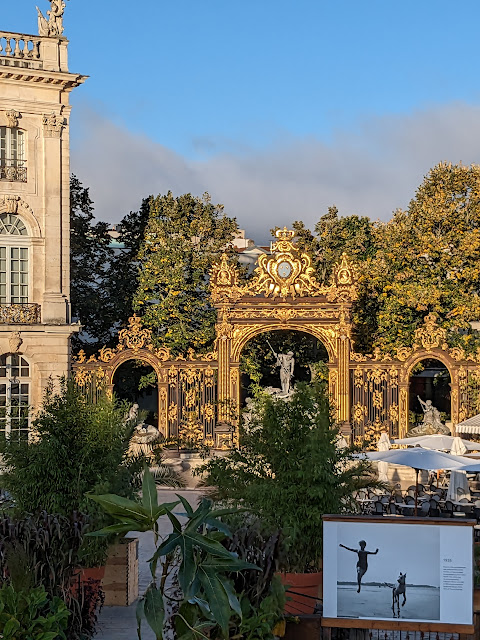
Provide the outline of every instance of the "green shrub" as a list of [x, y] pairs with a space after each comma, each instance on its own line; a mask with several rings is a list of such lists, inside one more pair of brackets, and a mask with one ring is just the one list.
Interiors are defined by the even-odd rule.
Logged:
[[43, 587], [27, 590], [16, 591], [13, 586], [5, 584], [0, 588], [0, 621], [1, 637], [5, 640], [67, 640], [66, 631], [69, 613], [63, 601], [57, 597], [50, 598]]
[[198, 471], [206, 474], [205, 483], [215, 488], [215, 498], [228, 504], [243, 507], [258, 515], [265, 526], [282, 531], [282, 556], [279, 567], [291, 571], [313, 571], [321, 566], [322, 552], [322, 518], [323, 514], [344, 512], [353, 508], [353, 494], [358, 488], [370, 485], [369, 463], [354, 459], [355, 448], [338, 448], [338, 429], [333, 426], [327, 391], [323, 382], [308, 385], [300, 383], [289, 401], [262, 396], [257, 401], [251, 422], [240, 432], [241, 447], [233, 450], [225, 457], [211, 460]]

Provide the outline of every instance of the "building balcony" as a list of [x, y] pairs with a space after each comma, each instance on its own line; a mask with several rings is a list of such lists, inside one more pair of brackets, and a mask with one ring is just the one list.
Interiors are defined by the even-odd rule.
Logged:
[[41, 321], [41, 305], [34, 303], [11, 303], [9, 304], [0, 304], [0, 324], [39, 324]]
[[4, 180], [14, 182], [27, 182], [27, 168], [24, 161], [9, 161], [7, 160], [0, 165], [0, 180]]
[[62, 72], [68, 72], [67, 53], [67, 40], [63, 38], [44, 37], [0, 31], [0, 67], [14, 67], [18, 69], [31, 69]]

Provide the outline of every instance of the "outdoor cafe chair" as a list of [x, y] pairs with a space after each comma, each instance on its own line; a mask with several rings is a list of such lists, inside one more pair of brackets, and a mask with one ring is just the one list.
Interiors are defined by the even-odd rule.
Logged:
[[374, 505], [376, 514], [382, 514], [383, 516], [384, 510], [384, 506], [381, 501], [377, 501]]
[[410, 496], [406, 496], [405, 499], [405, 503], [408, 505], [413, 505], [415, 504], [415, 500], [414, 497]]
[[424, 517], [429, 515], [430, 509], [430, 505], [428, 501], [424, 501], [419, 507], [418, 511], [418, 515], [422, 516]]
[[444, 510], [453, 514], [454, 508], [454, 506], [452, 502], [448, 500], [446, 502], [445, 500]]
[[440, 495], [437, 493], [433, 493], [431, 496], [431, 501], [437, 502], [437, 504], [440, 500]]
[[433, 500], [430, 500], [429, 503], [430, 508], [429, 512], [430, 516], [435, 517], [439, 517], [440, 515], [440, 511], [439, 506], [437, 502]]
[[397, 493], [394, 497], [394, 501], [397, 503], [403, 503], [403, 496], [398, 494]]
[[480, 522], [480, 507], [474, 505], [473, 510], [473, 514], [477, 521], [478, 522]]
[[388, 506], [388, 512], [391, 514], [396, 515], [398, 514], [398, 510], [396, 505], [394, 502], [390, 502]]
[[390, 500], [390, 497], [388, 495], [384, 495], [380, 497], [380, 502], [382, 502], [384, 504], [388, 504]]

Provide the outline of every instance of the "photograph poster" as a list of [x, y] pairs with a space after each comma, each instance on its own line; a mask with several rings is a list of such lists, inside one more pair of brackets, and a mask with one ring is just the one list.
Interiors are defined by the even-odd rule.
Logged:
[[473, 617], [473, 546], [471, 526], [395, 522], [389, 521], [351, 521], [339, 519], [324, 521], [324, 616], [328, 618], [386, 620], [396, 619], [415, 621], [471, 625]]

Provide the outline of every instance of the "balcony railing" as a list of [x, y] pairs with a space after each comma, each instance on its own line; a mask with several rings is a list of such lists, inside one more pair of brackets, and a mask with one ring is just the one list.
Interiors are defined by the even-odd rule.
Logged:
[[11, 66], [23, 68], [43, 69], [43, 64], [41, 58], [41, 38], [27, 35], [4, 32], [0, 32], [0, 64], [7, 66]]
[[2, 66], [15, 67], [19, 69], [32, 69], [57, 72], [68, 72], [68, 55], [67, 50], [68, 42], [65, 38], [36, 36], [0, 31], [0, 70]]
[[0, 179], [9, 181], [26, 182], [27, 180], [27, 168], [25, 165], [25, 161], [6, 160], [1, 162], [0, 169]]
[[41, 305], [34, 303], [12, 303], [10, 304], [0, 304], [0, 324], [39, 324], [41, 321]]

